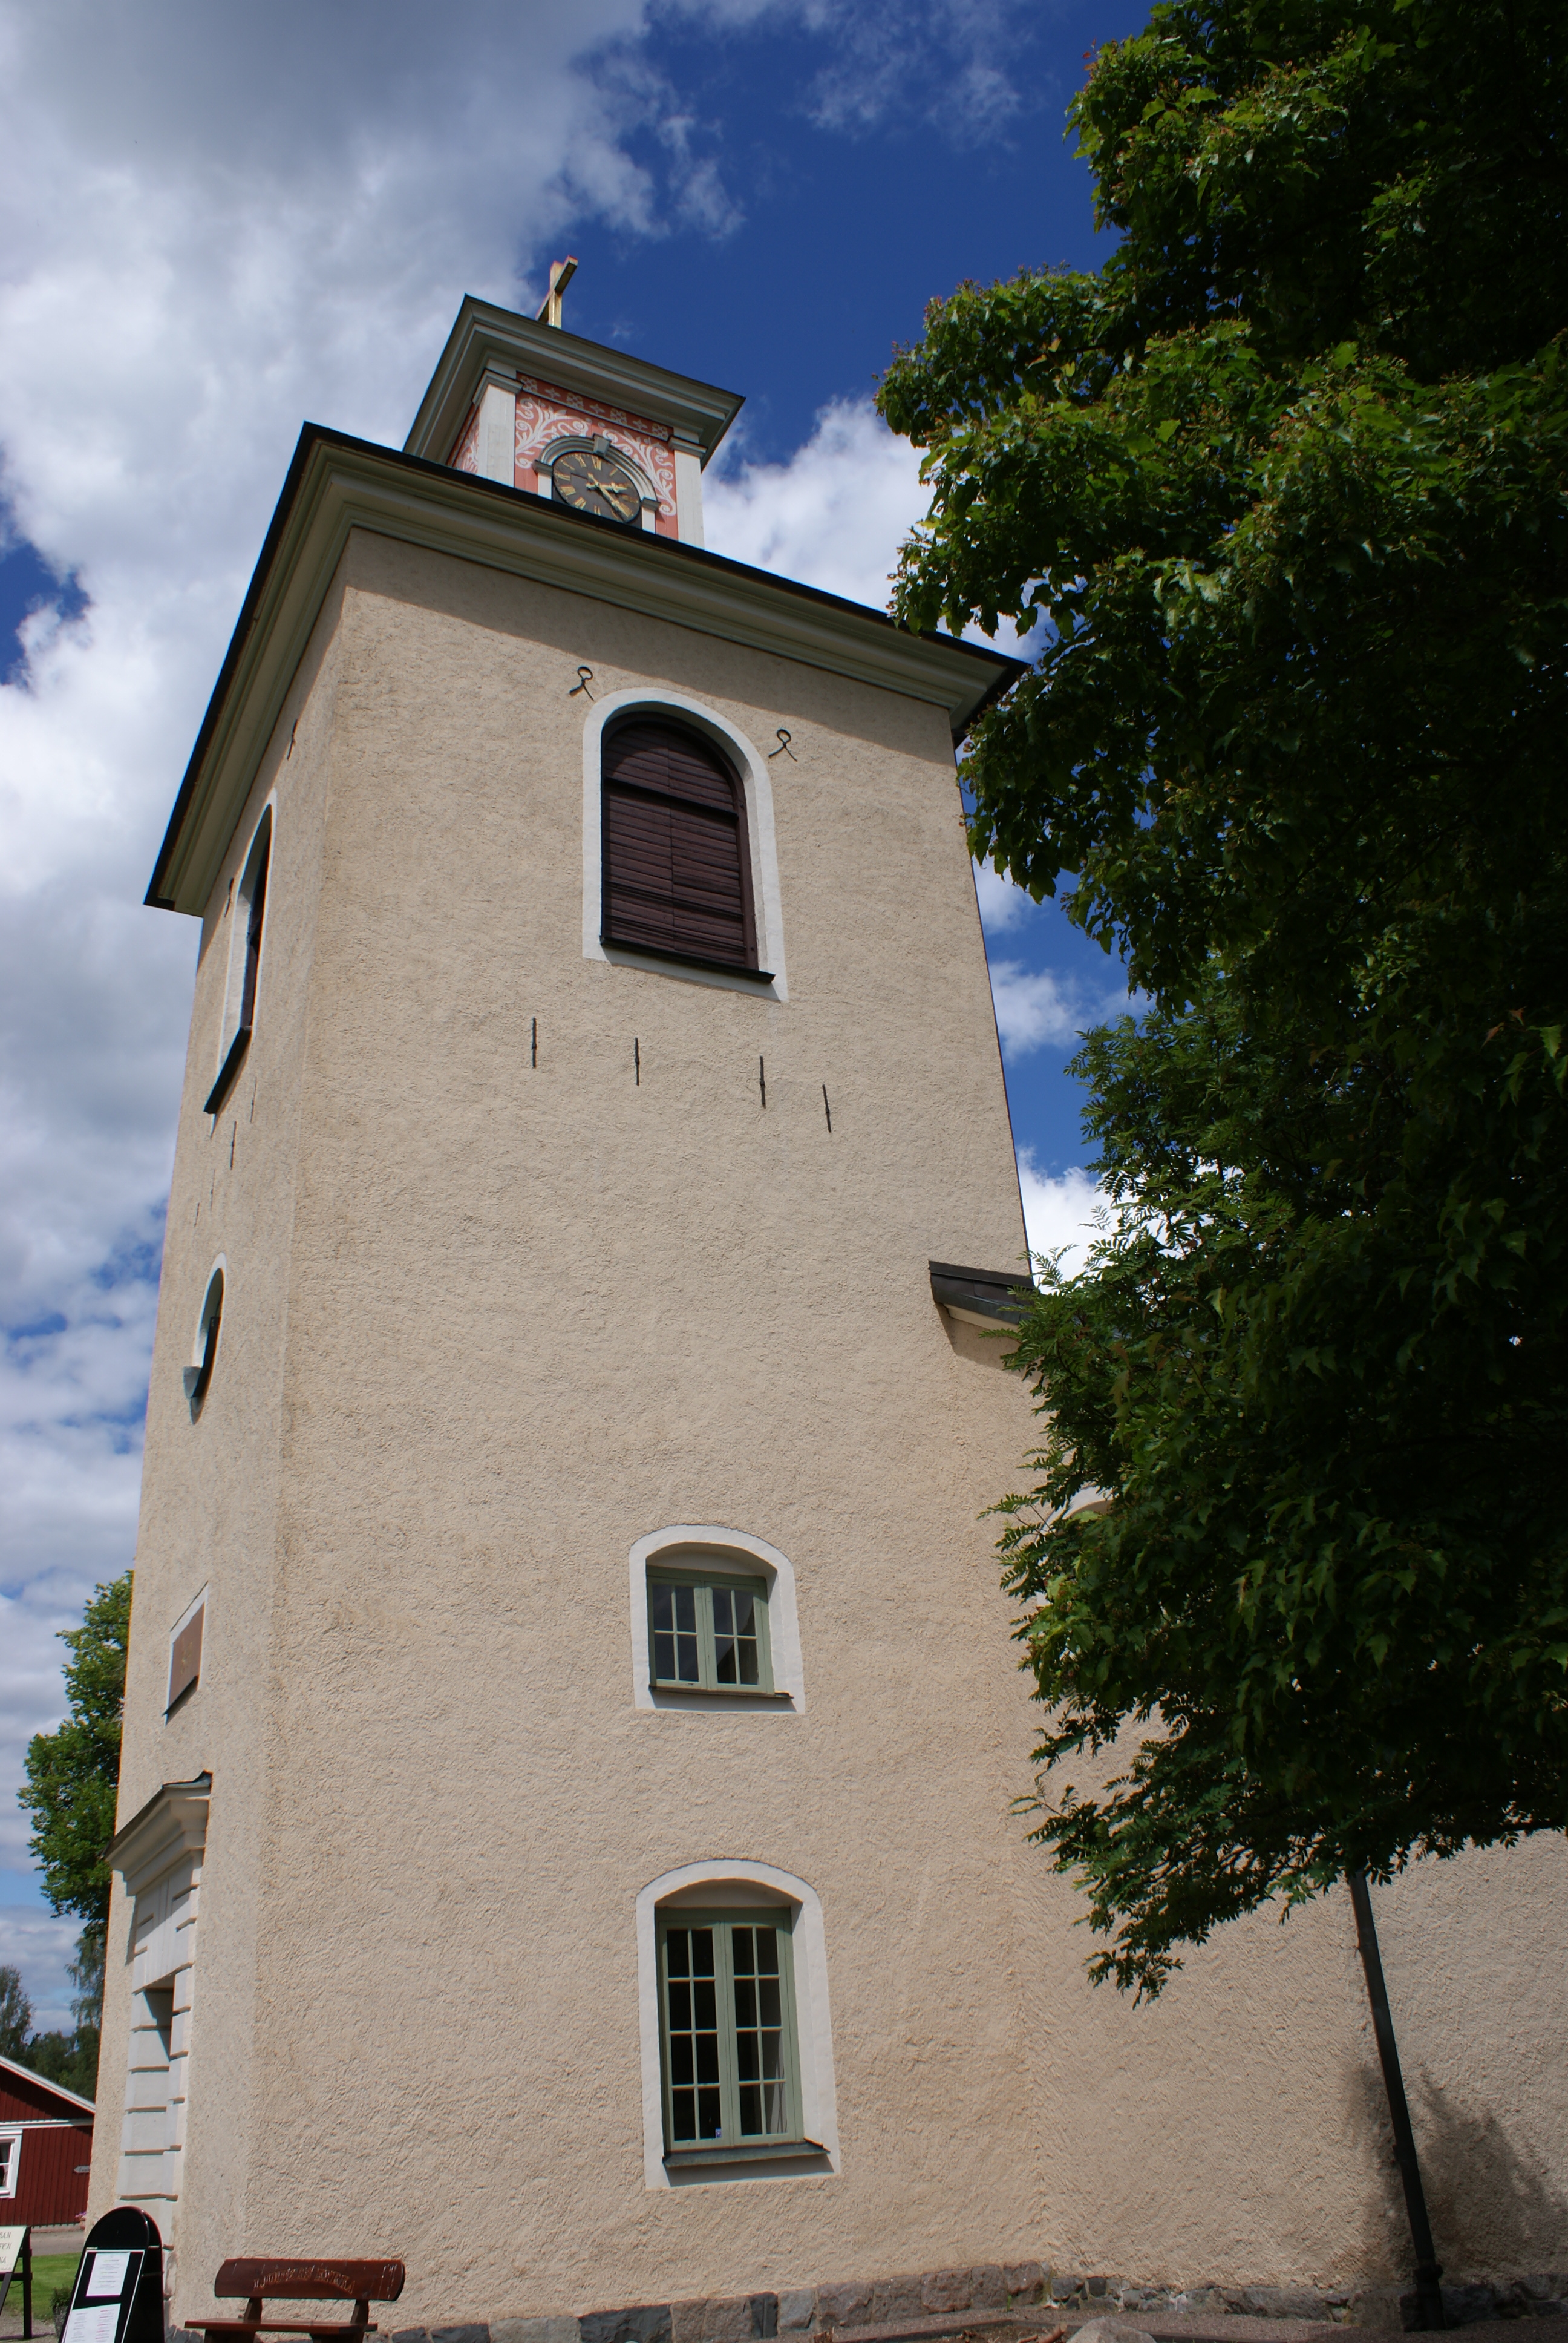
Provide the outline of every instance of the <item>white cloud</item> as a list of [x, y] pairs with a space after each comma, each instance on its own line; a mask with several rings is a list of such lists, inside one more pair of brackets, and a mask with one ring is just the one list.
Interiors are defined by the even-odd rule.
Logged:
[[988, 936], [1003, 933], [1022, 924], [1038, 908], [1028, 893], [988, 861], [975, 863], [973, 869], [980, 917]]
[[705, 528], [709, 547], [739, 559], [879, 608], [887, 606], [899, 545], [927, 505], [919, 479], [920, 453], [888, 430], [868, 401], [841, 400], [821, 409], [811, 437], [785, 462], [747, 466], [741, 439], [734, 461], [705, 484]]
[[0, 1963], [15, 1966], [20, 1973], [23, 1988], [32, 2005], [34, 2028], [38, 2031], [68, 2030], [74, 2023], [69, 2006], [74, 1990], [65, 1974], [66, 1966], [74, 1957], [80, 1922], [41, 1912], [0, 1906]]
[[1031, 1150], [1020, 1150], [1018, 1164], [1027, 1236], [1031, 1253], [1053, 1253], [1065, 1246], [1061, 1267], [1069, 1275], [1082, 1266], [1087, 1248], [1097, 1232], [1092, 1224], [1092, 1214], [1105, 1203], [1103, 1194], [1087, 1172], [1076, 1166], [1057, 1176], [1040, 1173]]
[[1040, 13], [1007, 5], [1005, 0], [934, 0], [899, 11], [856, 8], [817, 0], [821, 17], [840, 26], [844, 55], [819, 75], [812, 94], [811, 116], [822, 128], [867, 129], [894, 111], [918, 113], [951, 140], [967, 145], [996, 140], [1022, 109], [1029, 72], [1020, 70]]
[[990, 967], [999, 1033], [1004, 1051], [1016, 1057], [1048, 1044], [1069, 1045], [1091, 1016], [1078, 1001], [1076, 989], [1050, 969], [1031, 970], [1014, 960], [995, 960]]

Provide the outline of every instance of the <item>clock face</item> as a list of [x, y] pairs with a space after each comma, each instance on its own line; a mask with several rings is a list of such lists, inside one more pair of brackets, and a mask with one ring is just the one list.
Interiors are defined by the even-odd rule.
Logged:
[[554, 496], [576, 509], [627, 524], [641, 522], [641, 490], [625, 468], [608, 458], [588, 450], [573, 450], [558, 458], [553, 468]]

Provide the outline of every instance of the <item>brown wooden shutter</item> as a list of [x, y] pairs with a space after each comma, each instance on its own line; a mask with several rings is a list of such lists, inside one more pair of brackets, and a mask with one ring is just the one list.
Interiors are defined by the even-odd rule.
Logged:
[[661, 721], [643, 719], [617, 729], [604, 744], [602, 938], [605, 941], [722, 967], [758, 968], [742, 788], [719, 752], [698, 734]]
[[166, 1708], [171, 1711], [179, 1697], [196, 1684], [199, 1677], [205, 1614], [205, 1602], [175, 1638], [171, 1649], [169, 1682]]

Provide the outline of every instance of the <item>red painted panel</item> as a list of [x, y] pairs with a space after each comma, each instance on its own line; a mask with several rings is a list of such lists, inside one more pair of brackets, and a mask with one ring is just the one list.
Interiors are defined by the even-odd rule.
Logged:
[[75, 2168], [90, 2165], [93, 2132], [90, 2121], [81, 2127], [47, 2125], [25, 2129], [20, 2144], [15, 2197], [0, 2201], [0, 2222], [12, 2225], [46, 2226], [74, 2222], [85, 2214], [89, 2173]]
[[71, 2121], [85, 2119], [86, 2112], [73, 2097], [55, 2088], [45, 2080], [9, 2061], [0, 2061], [0, 2123], [9, 2123], [40, 2117], [61, 2118]]

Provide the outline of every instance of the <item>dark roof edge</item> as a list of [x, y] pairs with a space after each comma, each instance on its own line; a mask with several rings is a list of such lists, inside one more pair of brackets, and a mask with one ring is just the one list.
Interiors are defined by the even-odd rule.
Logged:
[[[236, 671], [311, 453], [320, 444], [380, 458], [392, 467], [451, 479], [453, 467], [309, 422], [304, 424], [171, 812], [144, 903], [152, 908], [176, 910], [174, 900], [159, 893], [160, 883], [195, 790], [210, 740]], [[729, 575], [761, 579], [780, 591], [876, 621], [894, 632], [910, 633], [885, 612], [678, 539], [655, 537], [651, 541], [663, 554], [698, 562]], [[956, 746], [975, 721], [1029, 668], [1026, 661], [930, 629], [921, 629], [916, 638], [989, 664], [996, 670], [990, 684], [954, 738]], [[459, 476], [476, 489], [527, 507], [547, 507], [555, 519], [629, 538], [621, 526], [503, 482], [467, 474]]]
[[157, 890], [190, 803], [211, 737], [252, 625], [266, 578], [286, 525], [312, 447], [324, 435], [320, 427], [303, 426], [281, 490], [172, 809], [144, 902], [148, 907], [174, 910], [176, 902]]

